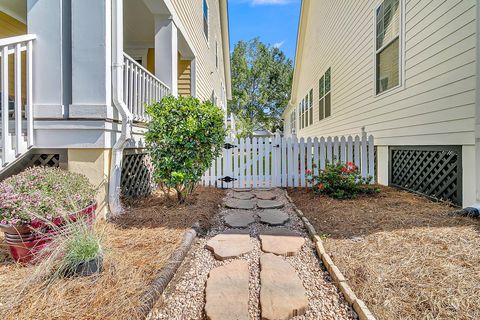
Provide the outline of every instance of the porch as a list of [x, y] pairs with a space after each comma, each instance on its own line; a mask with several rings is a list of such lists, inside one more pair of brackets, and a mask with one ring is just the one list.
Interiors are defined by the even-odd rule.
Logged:
[[[121, 134], [123, 118], [114, 103], [115, 91], [121, 91], [121, 97], [127, 109], [127, 117], [132, 119], [131, 137], [128, 147], [142, 147], [146, 124], [149, 120], [144, 107], [168, 94], [179, 95], [195, 95], [195, 54], [183, 28], [173, 20], [174, 13], [169, 1], [135, 0], [123, 0], [117, 9], [102, 1], [81, 1], [70, 4], [60, 1], [37, 1], [25, 0], [16, 2], [8, 14], [1, 11], [0, 21], [10, 24], [15, 24], [16, 28], [3, 28], [0, 41], [0, 83], [1, 131], [9, 134], [1, 134], [0, 171], [12, 164], [31, 148], [111, 148]], [[123, 52], [122, 63], [121, 88], [114, 83], [112, 65], [114, 68], [115, 38], [122, 40], [117, 44]], [[113, 10], [122, 11], [122, 18], [116, 21]], [[45, 22], [47, 13], [51, 21]], [[114, 19], [117, 25], [110, 26]], [[122, 31], [114, 34], [115, 28]]]

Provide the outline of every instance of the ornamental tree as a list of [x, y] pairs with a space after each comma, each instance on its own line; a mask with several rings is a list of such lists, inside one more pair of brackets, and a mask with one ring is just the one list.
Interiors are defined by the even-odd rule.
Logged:
[[159, 101], [147, 107], [147, 112], [151, 118], [145, 138], [154, 169], [153, 178], [167, 194], [173, 189], [176, 193], [178, 202], [182, 202], [193, 192], [196, 185], [205, 171], [209, 168], [213, 161], [221, 152], [226, 132], [224, 125], [224, 112], [209, 101], [201, 101], [193, 97], [178, 97], [168, 96]]

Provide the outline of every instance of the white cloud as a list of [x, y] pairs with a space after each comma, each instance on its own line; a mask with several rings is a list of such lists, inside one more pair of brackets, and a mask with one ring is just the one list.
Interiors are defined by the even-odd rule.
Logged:
[[283, 41], [276, 43], [273, 44], [273, 47], [278, 48], [280, 48], [284, 45], [285, 41], [284, 39]]

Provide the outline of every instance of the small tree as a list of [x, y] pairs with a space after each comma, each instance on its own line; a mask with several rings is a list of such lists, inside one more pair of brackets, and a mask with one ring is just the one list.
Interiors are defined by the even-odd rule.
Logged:
[[154, 180], [162, 186], [167, 193], [173, 188], [176, 192], [178, 201], [183, 202], [194, 189], [201, 177], [221, 151], [226, 133], [224, 126], [224, 115], [221, 109], [208, 101], [202, 102], [192, 97], [178, 97], [168, 96], [159, 101], [147, 107], [147, 113], [152, 117], [146, 136], [146, 142], [152, 161], [154, 169]]

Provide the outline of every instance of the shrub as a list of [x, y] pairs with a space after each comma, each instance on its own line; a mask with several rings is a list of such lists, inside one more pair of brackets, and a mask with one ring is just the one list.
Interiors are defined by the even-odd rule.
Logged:
[[360, 173], [358, 168], [354, 163], [350, 162], [343, 164], [339, 162], [335, 163], [327, 163], [325, 169], [320, 171], [319, 176], [312, 175], [312, 172], [307, 170], [307, 179], [311, 185], [312, 190], [316, 194], [326, 195], [338, 199], [349, 199], [356, 198], [360, 194], [372, 194], [378, 192], [378, 188], [371, 185], [372, 177], [363, 178]]
[[213, 160], [219, 155], [222, 148], [226, 132], [224, 126], [224, 115], [222, 110], [208, 101], [202, 102], [193, 97], [178, 97], [168, 96], [159, 101], [147, 107], [147, 112], [151, 117], [146, 138], [147, 145], [154, 169], [153, 179], [168, 191], [173, 188], [176, 192], [178, 201], [183, 202], [188, 195], [193, 191], [196, 184], [204, 173], [211, 165]]
[[55, 220], [76, 212], [88, 206], [94, 200], [95, 190], [84, 175], [79, 174], [56, 168], [38, 167], [27, 169], [21, 173], [8, 178], [0, 183], [0, 224], [7, 225], [17, 225], [28, 224], [34, 220], [38, 219], [48, 222], [55, 222]]

